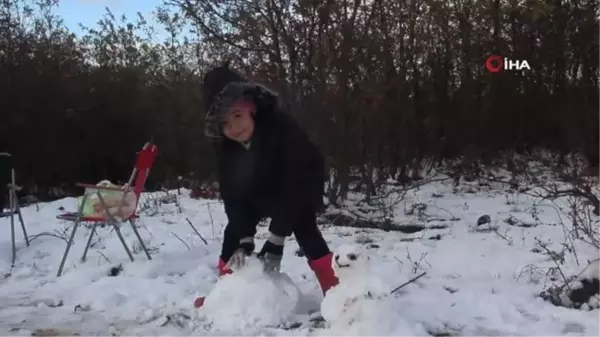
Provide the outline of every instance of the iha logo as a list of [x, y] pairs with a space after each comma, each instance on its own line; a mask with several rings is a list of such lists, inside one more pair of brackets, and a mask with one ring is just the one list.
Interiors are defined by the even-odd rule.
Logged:
[[510, 70], [508, 71], [519, 70], [525, 70], [523, 69], [531, 70], [530, 66], [526, 60], [514, 60], [499, 56], [500, 55], [492, 55], [487, 58], [485, 62], [485, 66], [489, 72], [494, 73], [500, 72], [504, 70]]

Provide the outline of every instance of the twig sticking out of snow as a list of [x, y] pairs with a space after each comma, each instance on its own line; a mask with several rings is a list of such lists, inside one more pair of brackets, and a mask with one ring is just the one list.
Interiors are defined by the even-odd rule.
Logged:
[[169, 233], [171, 234], [175, 237], [187, 247], [188, 251], [191, 251], [191, 249], [187, 243], [177, 235], [175, 233], [171, 232]]
[[[103, 256], [105, 260], [110, 264], [112, 264], [110, 260], [107, 258], [105, 254], [103, 254], [100, 250], [99, 252], [99, 253], [102, 258]], [[100, 256], [98, 260], [98, 266], [100, 262]]]
[[414, 282], [425, 275], [426, 275], [426, 272], [424, 272], [406, 282], [392, 290], [390, 293], [391, 294], [392, 294], [397, 291], [409, 284]]
[[210, 218], [211, 224], [211, 230], [212, 234], [213, 242], [215, 241], [215, 234], [214, 225], [214, 221], [210, 208], [210, 204], [208, 203], [206, 203], [207, 210]]
[[208, 245], [207, 239], [206, 241], [193, 225], [191, 221], [187, 218], [185, 219], [192, 228], [194, 231], [200, 238], [205, 244], [206, 245]]

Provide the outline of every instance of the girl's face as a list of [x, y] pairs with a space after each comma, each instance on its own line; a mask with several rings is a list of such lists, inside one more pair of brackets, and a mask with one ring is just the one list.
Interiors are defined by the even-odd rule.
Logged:
[[222, 123], [223, 134], [228, 138], [241, 143], [249, 141], [253, 134], [254, 130], [254, 117], [256, 109], [254, 104], [246, 100], [239, 100], [230, 108], [227, 114], [227, 118]]

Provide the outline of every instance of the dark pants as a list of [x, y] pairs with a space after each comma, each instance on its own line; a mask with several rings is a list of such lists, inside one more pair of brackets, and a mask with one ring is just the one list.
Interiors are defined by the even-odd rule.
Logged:
[[[327, 255], [330, 251], [326, 242], [317, 226], [316, 217], [316, 212], [309, 208], [301, 213], [296, 224], [292, 228], [292, 232], [299, 246], [303, 251], [309, 261], [315, 260]], [[233, 254], [239, 247], [240, 235], [235, 232], [231, 224], [228, 224], [225, 229], [221, 254], [221, 258], [225, 263], [230, 259]], [[246, 237], [253, 236], [256, 234], [256, 226], [260, 220], [258, 216], [253, 219], [254, 227], [248, 228], [248, 231], [242, 236]]]

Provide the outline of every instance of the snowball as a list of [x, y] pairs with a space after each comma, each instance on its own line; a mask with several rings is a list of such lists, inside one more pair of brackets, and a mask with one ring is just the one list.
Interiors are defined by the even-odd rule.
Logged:
[[214, 329], [223, 330], [241, 330], [251, 327], [277, 326], [288, 322], [293, 316], [300, 294], [298, 289], [286, 274], [268, 274], [264, 272], [262, 263], [256, 257], [248, 257], [245, 266], [235, 272], [220, 279], [211, 292], [205, 299], [204, 305], [198, 311], [197, 321], [204, 326], [209, 325]]

